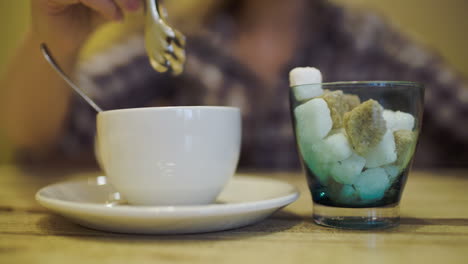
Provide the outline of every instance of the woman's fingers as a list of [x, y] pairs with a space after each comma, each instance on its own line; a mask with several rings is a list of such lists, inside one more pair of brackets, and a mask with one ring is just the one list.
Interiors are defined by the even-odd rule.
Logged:
[[115, 1], [119, 7], [123, 10], [131, 12], [137, 11], [140, 8], [141, 4], [141, 0], [115, 0]]
[[123, 18], [123, 13], [119, 6], [117, 5], [115, 1], [111, 0], [81, 0], [81, 3], [85, 5], [98, 12], [108, 19], [113, 20], [122, 20]]

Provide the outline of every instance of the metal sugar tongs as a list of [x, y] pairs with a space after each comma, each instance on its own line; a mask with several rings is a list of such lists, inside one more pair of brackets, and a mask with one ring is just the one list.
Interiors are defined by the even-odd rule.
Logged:
[[145, 39], [146, 50], [152, 66], [156, 71], [161, 72], [171, 71], [175, 75], [182, 73], [185, 60], [185, 36], [181, 33], [167, 24], [166, 20], [167, 14], [164, 8], [159, 4], [158, 0], [147, 0], [146, 4]]

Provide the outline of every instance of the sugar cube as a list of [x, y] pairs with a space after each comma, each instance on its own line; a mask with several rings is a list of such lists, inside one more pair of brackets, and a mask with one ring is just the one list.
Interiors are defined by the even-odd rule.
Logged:
[[331, 164], [330, 170], [330, 174], [336, 182], [344, 184], [353, 184], [357, 179], [365, 165], [366, 161], [364, 158], [354, 153], [348, 158], [344, 160], [335, 162]]
[[397, 159], [394, 164], [399, 167], [403, 170], [408, 164], [411, 159], [413, 153], [415, 148], [415, 136], [413, 131], [407, 130], [398, 130], [393, 133], [395, 140]]
[[373, 168], [392, 163], [392, 162], [396, 161], [397, 158], [395, 142], [393, 134], [391, 131], [387, 131], [384, 135], [382, 139], [378, 144], [378, 145], [371, 149], [363, 156], [366, 160], [365, 168]]
[[294, 109], [294, 113], [296, 121], [296, 131], [300, 146], [301, 145], [307, 145], [311, 144], [316, 141], [324, 138], [330, 131], [332, 127], [332, 120], [330, 115], [330, 111], [325, 101], [321, 98], [317, 98], [309, 101], [299, 106]]
[[400, 168], [394, 165], [388, 165], [383, 167], [382, 167], [385, 171], [387, 173], [390, 184], [390, 185], [393, 184], [399, 175], [401, 171]]
[[343, 127], [343, 117], [346, 112], [350, 111], [360, 104], [360, 100], [358, 96], [355, 95], [345, 94], [340, 90], [333, 91], [325, 90], [324, 94], [321, 96], [327, 103], [330, 109], [333, 123], [333, 129], [338, 129]]
[[312, 148], [304, 148], [301, 146], [299, 146], [301, 153], [302, 156], [305, 164], [303, 165], [306, 167], [315, 175], [317, 179], [320, 183], [321, 184], [325, 186], [328, 184], [329, 174], [329, 170], [330, 164], [328, 163], [323, 163], [319, 162], [317, 157], [317, 153], [313, 152]]
[[320, 71], [316, 68], [312, 67], [297, 67], [293, 69], [292, 69], [289, 74], [290, 84], [291, 88], [293, 86], [308, 84], [313, 84], [322, 83], [322, 75]]
[[327, 163], [344, 160], [351, 156], [352, 150], [350, 145], [346, 137], [343, 133], [337, 133], [327, 137], [323, 140], [318, 140], [313, 144], [312, 148], [319, 162]]
[[294, 96], [297, 101], [303, 101], [316, 97], [320, 96], [323, 94], [323, 90], [321, 86], [322, 85], [312, 84], [308, 84], [304, 85], [296, 86], [292, 88], [293, 90]]
[[323, 90], [320, 84], [322, 81], [322, 77], [321, 73], [318, 69], [311, 67], [297, 67], [290, 71], [289, 77], [290, 79], [290, 86], [293, 87], [293, 91], [296, 101], [302, 101], [313, 98], [319, 96], [323, 94]]
[[331, 112], [331, 116], [333, 123], [333, 129], [335, 129], [343, 127], [343, 123], [342, 121], [344, 113], [348, 111], [348, 106], [349, 105], [345, 104], [343, 92], [340, 90], [336, 91], [326, 92], [320, 97], [322, 98], [326, 101], [329, 108]]
[[348, 111], [350, 111], [356, 107], [361, 103], [359, 96], [350, 94], [344, 94], [344, 102], [347, 106]]
[[356, 107], [352, 110], [344, 114], [343, 123], [349, 139], [355, 151], [360, 155], [365, 155], [381, 141], [386, 130], [386, 125], [382, 115], [383, 109], [381, 105], [376, 101], [371, 99]]
[[359, 192], [359, 195], [361, 199], [368, 202], [375, 201], [381, 199], [384, 195], [389, 186], [389, 180], [387, 174], [383, 168], [375, 168], [371, 169], [368, 169], [361, 173], [358, 179], [354, 185]]
[[321, 185], [326, 186], [329, 184], [329, 163], [319, 163], [315, 161], [312, 161], [312, 166], [309, 167], [314, 174], [317, 179], [320, 183]]
[[384, 110], [383, 115], [384, 118], [386, 122], [387, 128], [394, 131], [397, 130], [412, 130], [414, 127], [415, 122], [415, 118], [410, 114], [405, 112], [388, 110]]
[[360, 196], [359, 197], [359, 192], [356, 188], [351, 185], [346, 185], [348, 184], [344, 185], [343, 185], [338, 195], [337, 200], [338, 203], [352, 205], [358, 205]]

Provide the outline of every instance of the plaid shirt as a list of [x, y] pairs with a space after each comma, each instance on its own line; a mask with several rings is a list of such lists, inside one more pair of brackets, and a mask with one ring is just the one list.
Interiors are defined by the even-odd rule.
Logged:
[[[461, 79], [437, 56], [398, 33], [379, 17], [368, 13], [358, 13], [333, 6], [328, 3], [320, 3], [310, 7], [300, 29], [302, 38], [293, 56], [281, 75], [282, 79], [272, 87], [267, 87], [232, 56], [227, 48], [232, 29], [229, 16], [220, 16], [207, 35], [189, 37], [187, 43], [187, 63], [184, 73], [177, 77], [155, 72], [151, 67], [146, 56], [142, 34], [137, 33], [103, 53], [80, 65], [77, 75], [80, 85], [105, 109], [129, 108], [153, 105], [226, 105], [240, 107], [243, 115], [243, 140], [240, 167], [249, 168], [286, 169], [299, 168], [299, 163], [290, 118], [288, 95], [288, 71], [295, 66], [314, 66], [321, 70], [325, 81], [370, 80], [396, 80], [422, 82], [426, 88], [424, 121], [415, 163], [419, 166], [468, 166], [468, 89]], [[92, 147], [95, 131], [95, 112], [79, 98], [75, 98], [69, 116], [67, 128], [60, 143], [63, 152], [72, 156]]]

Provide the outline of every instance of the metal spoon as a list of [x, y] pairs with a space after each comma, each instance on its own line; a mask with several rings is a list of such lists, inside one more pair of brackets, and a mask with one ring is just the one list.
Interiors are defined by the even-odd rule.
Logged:
[[74, 84], [71, 80], [64, 72], [53, 57], [46, 44], [45, 43], [41, 43], [40, 48], [42, 53], [44, 57], [47, 61], [52, 67], [65, 81], [73, 90], [77, 93], [90, 105], [95, 109], [98, 113], [103, 111], [88, 95], [75, 84]]

